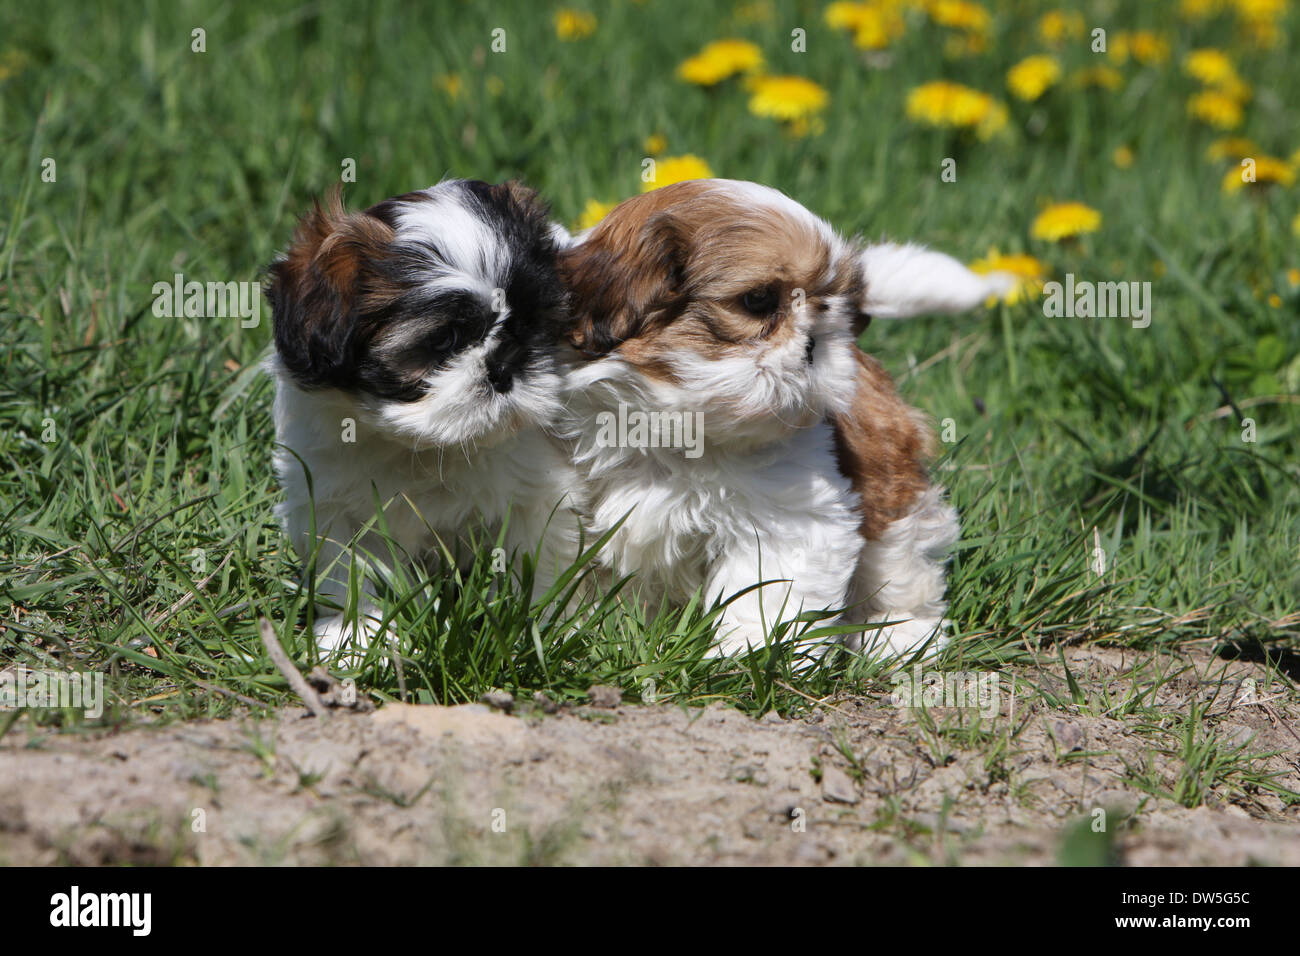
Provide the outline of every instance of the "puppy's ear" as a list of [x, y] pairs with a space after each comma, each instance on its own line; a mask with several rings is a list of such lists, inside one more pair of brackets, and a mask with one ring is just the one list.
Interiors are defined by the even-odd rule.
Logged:
[[568, 292], [572, 323], [565, 337], [576, 349], [591, 357], [606, 355], [625, 341], [641, 336], [655, 321], [672, 320], [684, 300], [683, 273], [687, 250], [684, 231], [672, 213], [660, 212], [641, 222], [631, 222], [614, 212], [592, 231], [583, 242], [562, 251], [559, 260], [560, 277]]
[[1015, 283], [1014, 277], [1002, 272], [979, 275], [952, 257], [911, 244], [882, 243], [868, 246], [859, 254], [864, 277], [864, 291], [858, 310], [867, 318], [906, 318], [929, 313], [955, 313], [972, 309], [989, 298], [1005, 294]]
[[324, 206], [319, 202], [301, 219], [287, 253], [270, 266], [266, 293], [272, 307], [275, 344], [283, 365], [303, 387], [352, 387], [359, 353], [373, 332], [375, 323], [366, 322], [399, 296], [400, 288], [377, 267], [394, 236], [392, 228], [374, 215], [345, 212], [338, 185], [327, 196]]

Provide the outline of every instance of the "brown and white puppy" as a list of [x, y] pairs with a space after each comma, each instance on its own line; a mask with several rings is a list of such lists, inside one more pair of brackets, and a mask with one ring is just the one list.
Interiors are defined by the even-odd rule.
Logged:
[[1005, 277], [978, 277], [949, 257], [913, 246], [858, 246], [841, 239], [828, 224], [777, 190], [744, 181], [702, 180], [669, 186], [625, 201], [561, 252], [559, 273], [571, 297], [566, 411], [560, 426], [582, 479], [590, 533], [603, 534], [625, 518], [602, 555], [614, 574], [635, 573], [645, 601], [685, 602], [701, 587], [707, 600], [733, 597], [720, 621], [718, 651], [729, 654], [762, 645], [774, 626], [804, 612], [846, 608], [846, 623], [894, 622], [885, 628], [864, 630], [866, 642], [898, 653], [942, 645], [946, 553], [959, 534], [958, 516], [926, 474], [932, 441], [922, 415], [902, 402], [882, 365], [856, 348], [855, 334], [875, 312], [891, 316], [968, 309], [1004, 287]]
[[[384, 622], [374, 594], [393, 541], [401, 557], [417, 560], [464, 542], [476, 526], [491, 540], [505, 523], [507, 550], [540, 550], [537, 584], [541, 587], [576, 555], [577, 517], [566, 505], [575, 486], [568, 458], [542, 430], [559, 415], [561, 382], [552, 358], [562, 326], [564, 293], [555, 271], [556, 247], [546, 209], [535, 194], [521, 185], [452, 180], [347, 213], [336, 195], [304, 217], [287, 252], [271, 266], [268, 293], [274, 312], [275, 353], [266, 366], [275, 379], [276, 470], [286, 498], [276, 511], [302, 559], [317, 555], [317, 595], [345, 611], [317, 621], [316, 638], [323, 649], [366, 644]], [[362, 582], [360, 607], [346, 608], [352, 577]], [[380, 502], [388, 540], [371, 530]]]

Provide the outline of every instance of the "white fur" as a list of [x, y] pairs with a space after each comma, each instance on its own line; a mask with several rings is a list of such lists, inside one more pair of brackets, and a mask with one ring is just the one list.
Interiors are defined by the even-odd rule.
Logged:
[[[865, 303], [835, 303], [817, 318], [798, 316], [795, 335], [782, 347], [756, 346], [746, 357], [712, 360], [691, 352], [672, 357], [679, 386], [643, 377], [615, 351], [591, 362], [574, 358], [566, 371], [568, 402], [561, 426], [585, 485], [586, 513], [593, 535], [603, 534], [624, 518], [601, 559], [617, 575], [634, 572], [644, 601], [683, 603], [700, 587], [706, 600], [727, 598], [762, 581], [774, 582], [732, 601], [719, 624], [716, 652], [729, 655], [762, 645], [774, 626], [803, 612], [847, 608], [848, 622], [893, 622], [848, 638], [849, 647], [907, 653], [927, 645], [931, 654], [943, 646], [945, 562], [959, 531], [956, 513], [936, 485], [922, 495], [911, 514], [894, 522], [877, 542], [862, 539], [857, 496], [837, 466], [828, 416], [849, 411], [858, 372], [849, 317], [859, 308], [875, 315], [902, 316], [925, 310], [953, 311], [978, 305], [1001, 280], [979, 278], [951, 258], [913, 246], [884, 245], [862, 251], [869, 291]], [[691, 461], [679, 449], [602, 447], [595, 441], [597, 416], [622, 404], [645, 411], [703, 411], [705, 455]], [[765, 203], [806, 219], [837, 252], [846, 248], [829, 226], [783, 194], [757, 184], [720, 181], [716, 185], [755, 205]], [[817, 339], [811, 366], [803, 356], [810, 334]]]
[[[346, 612], [317, 619], [316, 638], [321, 649], [363, 648], [382, 625], [375, 579], [384, 577], [390, 549], [373, 527], [377, 498], [400, 561], [417, 561], [464, 544], [472, 528], [481, 531], [480, 543], [491, 543], [508, 517], [507, 552], [540, 550], [535, 587], [539, 593], [575, 558], [579, 536], [577, 512], [579, 484], [565, 453], [541, 429], [559, 414], [561, 383], [550, 355], [539, 355], [516, 378], [507, 394], [497, 394], [487, 382], [485, 360], [510, 312], [502, 308], [485, 340], [456, 354], [446, 366], [428, 375], [426, 395], [408, 403], [330, 389], [304, 391], [291, 378], [276, 355], [265, 366], [276, 381], [274, 415], [278, 444], [273, 460], [285, 497], [276, 512], [299, 555], [306, 561], [318, 547], [317, 596], [342, 606], [354, 574], [362, 585], [361, 607], [356, 608], [356, 629]], [[453, 183], [427, 189], [433, 201], [412, 203], [399, 212], [396, 243], [431, 241], [443, 259], [429, 262], [419, 278], [430, 286], [466, 289], [488, 303], [509, 272], [511, 252]], [[345, 420], [353, 421], [354, 441], [344, 441]], [[402, 348], [400, 329], [387, 348]]]
[[886, 242], [867, 246], [861, 253], [866, 279], [866, 295], [860, 309], [875, 318], [906, 318], [928, 313], [949, 313], [966, 311], [976, 307], [989, 298], [1005, 294], [1015, 283], [1014, 277], [1000, 271], [984, 275], [976, 274], [956, 259], [917, 245]]

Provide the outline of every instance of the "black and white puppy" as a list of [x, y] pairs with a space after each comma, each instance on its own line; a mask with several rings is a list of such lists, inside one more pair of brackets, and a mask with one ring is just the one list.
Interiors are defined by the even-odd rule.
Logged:
[[494, 534], [508, 518], [506, 549], [539, 550], [538, 586], [572, 560], [579, 535], [569, 498], [577, 484], [566, 456], [540, 429], [559, 415], [561, 383], [553, 364], [553, 347], [563, 320], [564, 291], [555, 274], [556, 246], [544, 203], [523, 185], [453, 180], [381, 202], [361, 212], [345, 212], [337, 192], [304, 217], [287, 252], [270, 266], [268, 296], [273, 307], [275, 352], [266, 365], [276, 381], [274, 417], [279, 445], [273, 461], [286, 498], [276, 512], [304, 561], [319, 548], [317, 596], [344, 607], [353, 566], [365, 589], [360, 608], [317, 620], [316, 638], [323, 650], [365, 645], [381, 628], [372, 578], [389, 552], [372, 527], [378, 499], [389, 535], [412, 560], [462, 540], [472, 525]]

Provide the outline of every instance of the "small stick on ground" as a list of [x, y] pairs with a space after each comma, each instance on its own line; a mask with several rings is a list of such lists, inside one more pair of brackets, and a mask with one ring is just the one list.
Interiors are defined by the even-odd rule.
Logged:
[[288, 682], [291, 688], [303, 701], [314, 716], [324, 719], [328, 716], [328, 711], [318, 694], [306, 681], [281, 646], [269, 621], [263, 617], [259, 617], [258, 623], [260, 636], [272, 662]]

